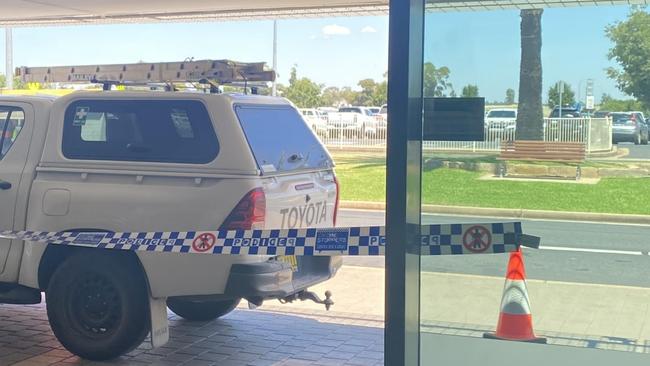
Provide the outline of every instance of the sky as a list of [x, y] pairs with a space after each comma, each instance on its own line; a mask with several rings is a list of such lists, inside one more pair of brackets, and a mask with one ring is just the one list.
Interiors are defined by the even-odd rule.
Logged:
[[[176, 61], [191, 57], [198, 59], [231, 59], [250, 62], [265, 61], [270, 65], [272, 61], [273, 21], [243, 21], [181, 24], [103, 25], [14, 29], [14, 66], [44, 66]], [[382, 80], [387, 68], [388, 46], [388, 16], [369, 16], [284, 20], [278, 21], [278, 73], [280, 82], [287, 83], [290, 68], [296, 65], [299, 77], [304, 76], [327, 86], [355, 86], [359, 80], [367, 78]], [[426, 16], [425, 39], [425, 60], [451, 69], [451, 81], [458, 93], [467, 84], [478, 84], [481, 95], [489, 101], [504, 99], [506, 88], [517, 90], [520, 57], [519, 11], [503, 10], [491, 12], [430, 13]], [[547, 8], [542, 17], [544, 94], [558, 80], [565, 80], [576, 90], [580, 86], [583, 91], [588, 78], [594, 79], [594, 93], [598, 98], [603, 93], [624, 97], [617, 89], [615, 83], [606, 77], [605, 68], [615, 65], [606, 57], [611, 44], [604, 34], [605, 26], [624, 19], [630, 10], [626, 7]], [[0, 40], [0, 60], [4, 60], [4, 36]]]

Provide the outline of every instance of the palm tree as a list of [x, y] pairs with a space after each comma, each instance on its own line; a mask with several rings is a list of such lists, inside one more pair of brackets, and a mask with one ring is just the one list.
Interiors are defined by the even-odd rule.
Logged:
[[541, 47], [542, 46], [541, 31], [541, 17], [544, 9], [523, 9], [521, 13], [521, 55], [518, 111], [516, 125], [516, 140], [543, 140], [543, 134], [542, 78]]

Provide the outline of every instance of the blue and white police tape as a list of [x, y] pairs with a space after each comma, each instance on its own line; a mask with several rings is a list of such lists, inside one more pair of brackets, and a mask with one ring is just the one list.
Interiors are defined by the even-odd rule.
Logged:
[[[369, 227], [354, 227], [315, 229], [251, 230], [168, 232], [70, 232], [0, 231], [0, 238], [20, 240], [49, 244], [75, 246], [120, 250], [228, 255], [280, 255], [325, 256], [343, 255], [356, 256], [382, 256], [385, 251], [385, 226], [371, 226]], [[514, 251], [521, 245], [534, 247], [539, 245], [539, 238], [522, 234], [521, 222], [505, 223], [423, 225], [421, 233], [421, 255], [446, 255], [502, 253]]]

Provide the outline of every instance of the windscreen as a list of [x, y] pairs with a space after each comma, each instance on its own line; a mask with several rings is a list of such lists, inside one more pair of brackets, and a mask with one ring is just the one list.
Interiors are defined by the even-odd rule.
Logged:
[[328, 153], [294, 108], [287, 106], [268, 106], [236, 105], [235, 110], [258, 165], [264, 174], [304, 169], [327, 168], [333, 166], [331, 159]]
[[493, 110], [488, 113], [488, 117], [491, 118], [516, 118], [516, 114], [515, 111], [514, 111], [513, 111]]

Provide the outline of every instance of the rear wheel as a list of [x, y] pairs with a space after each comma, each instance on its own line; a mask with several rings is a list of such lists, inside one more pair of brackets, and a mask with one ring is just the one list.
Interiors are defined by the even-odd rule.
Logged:
[[220, 301], [191, 300], [182, 298], [169, 298], [166, 305], [177, 315], [187, 320], [194, 321], [209, 321], [223, 316], [233, 311], [239, 303], [241, 299], [224, 300]]
[[634, 140], [634, 144], [637, 145], [641, 144], [641, 135], [640, 133], [636, 135]]
[[47, 311], [51, 327], [56, 337], [67, 350], [76, 355], [89, 360], [106, 360], [118, 357], [130, 351], [140, 345], [148, 333], [150, 328], [148, 301], [148, 287], [135, 258], [97, 250], [83, 250], [67, 259], [53, 274], [46, 291]]

